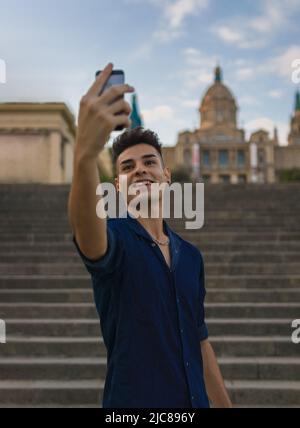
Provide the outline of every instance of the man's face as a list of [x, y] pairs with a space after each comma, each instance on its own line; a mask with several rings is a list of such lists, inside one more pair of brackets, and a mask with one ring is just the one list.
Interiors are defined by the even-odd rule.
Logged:
[[[169, 168], [164, 168], [160, 155], [156, 149], [150, 145], [146, 144], [138, 144], [127, 149], [121, 153], [117, 160], [117, 172], [118, 176], [115, 180], [117, 190], [120, 190], [120, 175], [126, 176], [127, 180], [127, 194], [128, 192], [128, 186], [134, 186], [130, 188], [136, 189], [142, 192], [148, 191], [149, 199], [151, 196], [151, 183], [167, 183], [171, 181], [171, 176]], [[128, 195], [128, 202], [136, 196]], [[147, 185], [142, 187], [139, 187], [142, 183]]]

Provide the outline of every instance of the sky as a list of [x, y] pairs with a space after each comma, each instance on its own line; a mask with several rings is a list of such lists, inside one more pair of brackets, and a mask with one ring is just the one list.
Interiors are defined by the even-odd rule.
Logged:
[[200, 122], [198, 110], [203, 94], [213, 82], [215, 65], [219, 63], [223, 70], [225, 84], [232, 90], [239, 107], [238, 124], [246, 130], [247, 135], [261, 127], [273, 133], [274, 126], [278, 126], [281, 145], [286, 143], [296, 91], [300, 86], [292, 81], [292, 62], [300, 57], [300, 0], [243, 0], [237, 1], [217, 0], [9, 0], [0, 0], [0, 64], [6, 63], [6, 84], [0, 84], [0, 102], [65, 102], [77, 118], [80, 100], [92, 83], [96, 72], [112, 61], [116, 69], [125, 70], [126, 82], [135, 87], [145, 126], [157, 132], [164, 145], [175, 145], [179, 131], [198, 129]]

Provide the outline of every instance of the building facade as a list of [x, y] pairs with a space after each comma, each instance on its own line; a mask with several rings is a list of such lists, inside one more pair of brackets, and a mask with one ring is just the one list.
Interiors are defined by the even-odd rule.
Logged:
[[[184, 170], [189, 179], [214, 183], [272, 183], [280, 181], [283, 172], [300, 169], [300, 93], [296, 94], [295, 108], [292, 116], [287, 146], [280, 146], [276, 128], [272, 136], [265, 130], [258, 130], [246, 139], [244, 130], [238, 127], [238, 105], [232, 92], [223, 82], [222, 70], [217, 66], [213, 85], [208, 88], [199, 106], [199, 129], [179, 133], [176, 147], [163, 147], [163, 153], [166, 164], [172, 171]], [[72, 182], [73, 160], [76, 137], [75, 117], [64, 103], [1, 103], [0, 108], [0, 183], [24, 183], [63, 184]], [[99, 155], [99, 173], [104, 177], [113, 177], [113, 167], [109, 149], [105, 148]]]
[[[64, 184], [71, 183], [73, 171], [73, 159], [76, 131], [75, 118], [65, 103], [0, 103], [0, 183], [16, 183]], [[112, 173], [112, 169], [107, 149], [100, 154], [99, 165], [103, 173], [109, 177]]]
[[259, 130], [251, 135], [249, 140], [246, 140], [244, 130], [239, 128], [237, 124], [238, 105], [230, 89], [223, 82], [221, 67], [217, 67], [215, 71], [215, 82], [206, 92], [199, 107], [199, 128], [194, 131], [185, 131], [179, 134], [176, 147], [164, 148], [164, 153], [168, 165], [172, 165], [173, 169], [185, 169], [190, 176], [197, 180], [214, 183], [273, 183], [279, 180], [281, 171], [288, 169], [300, 168], [300, 94], [297, 92], [295, 110], [291, 122], [291, 130], [287, 146], [280, 147], [276, 127], [272, 136], [265, 130]]

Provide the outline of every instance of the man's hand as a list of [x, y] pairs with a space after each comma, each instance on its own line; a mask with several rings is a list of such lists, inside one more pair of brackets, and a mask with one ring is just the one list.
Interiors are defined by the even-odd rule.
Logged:
[[214, 408], [232, 408], [233, 406], [225, 386], [224, 382], [217, 360], [213, 349], [209, 341], [205, 340], [200, 343], [201, 350], [203, 363], [205, 383], [208, 396], [213, 405]]
[[120, 85], [111, 87], [102, 94], [102, 91], [113, 70], [113, 65], [109, 64], [97, 78], [86, 94], [81, 98], [80, 106], [76, 144], [75, 151], [75, 157], [81, 159], [96, 159], [108, 140], [112, 131], [118, 126], [122, 125], [128, 128], [132, 125], [129, 117], [131, 112], [131, 106], [123, 99], [119, 99], [126, 93], [130, 93], [134, 92], [134, 88], [128, 85]]

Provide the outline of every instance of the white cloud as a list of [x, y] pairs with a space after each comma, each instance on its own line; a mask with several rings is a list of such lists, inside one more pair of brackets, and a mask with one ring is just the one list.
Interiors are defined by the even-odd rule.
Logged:
[[138, 47], [135, 52], [129, 55], [129, 61], [132, 62], [138, 60], [148, 60], [151, 58], [151, 54], [156, 44], [167, 43], [180, 38], [185, 35], [184, 26], [185, 20], [190, 16], [195, 16], [202, 10], [208, 8], [211, 0], [124, 0], [126, 4], [137, 4], [141, 5], [146, 2], [159, 9], [160, 18], [158, 21], [158, 25], [146, 42], [145, 42]]
[[159, 12], [162, 17], [159, 21], [158, 27], [153, 34], [153, 39], [159, 42], [165, 43], [181, 37], [184, 33], [183, 28], [185, 20], [190, 16], [194, 16], [200, 13], [199, 12], [208, 8], [211, 0], [124, 0], [126, 4], [138, 4], [142, 5], [146, 3], [150, 4], [159, 9]]
[[260, 101], [258, 97], [257, 96], [245, 95], [246, 96], [241, 96], [239, 99], [239, 105], [244, 106], [248, 105], [252, 106], [256, 106], [260, 104]]
[[280, 145], [286, 145], [289, 131], [289, 125], [284, 122], [275, 122], [271, 119], [266, 117], [261, 117], [253, 120], [249, 121], [245, 124], [246, 134], [247, 132], [247, 138], [249, 138], [250, 134], [261, 129], [268, 131], [270, 133], [270, 137], [273, 137], [275, 126], [278, 130], [278, 134]]
[[170, 28], [180, 28], [185, 18], [190, 15], [193, 15], [204, 9], [208, 7], [210, 1], [206, 0], [177, 0], [168, 3], [165, 8], [165, 16], [166, 20], [169, 24]]
[[295, 59], [300, 58], [300, 45], [294, 45], [287, 48], [287, 50], [280, 55], [274, 58], [269, 59], [267, 66], [268, 69], [283, 77], [288, 77], [291, 81], [293, 69], [292, 67], [292, 63]]
[[215, 30], [220, 39], [227, 43], [240, 43], [244, 42], [244, 35], [239, 31], [235, 29], [236, 30], [234, 30], [228, 26], [224, 25], [219, 27], [218, 28], [217, 26]]
[[142, 110], [142, 114], [145, 121], [146, 122], [150, 124], [160, 121], [165, 120], [169, 120], [173, 118], [174, 116], [174, 112], [173, 108], [167, 105], [160, 105], [150, 109]]
[[182, 106], [187, 108], [191, 108], [195, 109], [199, 107], [199, 100], [185, 100], [181, 102]]
[[[279, 77], [284, 78], [292, 84], [292, 74], [294, 70], [292, 66], [292, 63], [295, 59], [300, 58], [300, 45], [294, 45], [288, 47], [282, 52], [275, 56], [267, 58], [265, 60], [258, 63], [247, 61], [239, 61], [231, 64], [235, 67], [235, 78], [239, 81], [251, 80], [256, 79], [261, 76], [273, 76], [275, 75]], [[268, 92], [268, 96], [272, 98], [279, 98], [283, 95], [282, 92], [273, 90]]]
[[154, 38], [161, 42], [168, 42], [172, 40], [176, 39], [180, 37], [184, 34], [183, 28], [184, 22], [187, 17], [197, 15], [201, 11], [209, 7], [210, 0], [167, 0], [169, 1], [154, 2], [158, 5], [159, 4], [162, 11], [163, 18], [158, 29], [154, 34]]
[[268, 96], [271, 98], [275, 99], [279, 99], [283, 97], [283, 92], [280, 90], [272, 90], [268, 92]]
[[280, 0], [281, 1], [275, 0], [263, 0], [263, 14], [249, 21], [248, 26], [254, 30], [260, 33], [269, 33], [277, 29], [282, 25], [283, 25], [287, 17], [284, 15], [286, 14], [285, 7], [287, 2]]
[[[217, 25], [212, 28], [212, 32], [222, 41], [227, 44], [234, 45], [242, 49], [260, 48], [264, 46], [266, 42], [261, 38], [257, 37], [249, 31], [245, 30], [246, 24], [239, 26], [233, 23], [229, 23], [226, 25]], [[239, 23], [242, 19], [238, 19]], [[234, 29], [233, 31], [232, 26]]]
[[212, 29], [213, 33], [221, 40], [225, 43], [234, 45], [242, 49], [256, 49], [261, 48], [267, 45], [274, 34], [287, 26], [291, 17], [295, 11], [299, 10], [300, 4], [300, 0], [261, 0], [261, 12], [256, 16], [251, 18], [242, 16], [231, 18], [228, 22], [217, 23]]
[[242, 81], [244, 81], [253, 78], [255, 75], [255, 69], [253, 68], [247, 67], [243, 67], [245, 68], [240, 68], [236, 70], [236, 76], [237, 80]]
[[183, 58], [183, 68], [175, 73], [175, 77], [179, 78], [182, 83], [183, 89], [187, 90], [186, 95], [189, 96], [190, 91], [199, 90], [199, 97], [201, 96], [200, 91], [205, 88], [203, 87], [213, 83], [213, 71], [215, 67], [218, 62], [218, 56], [214, 55], [208, 55], [194, 48], [190, 47], [182, 50]]

